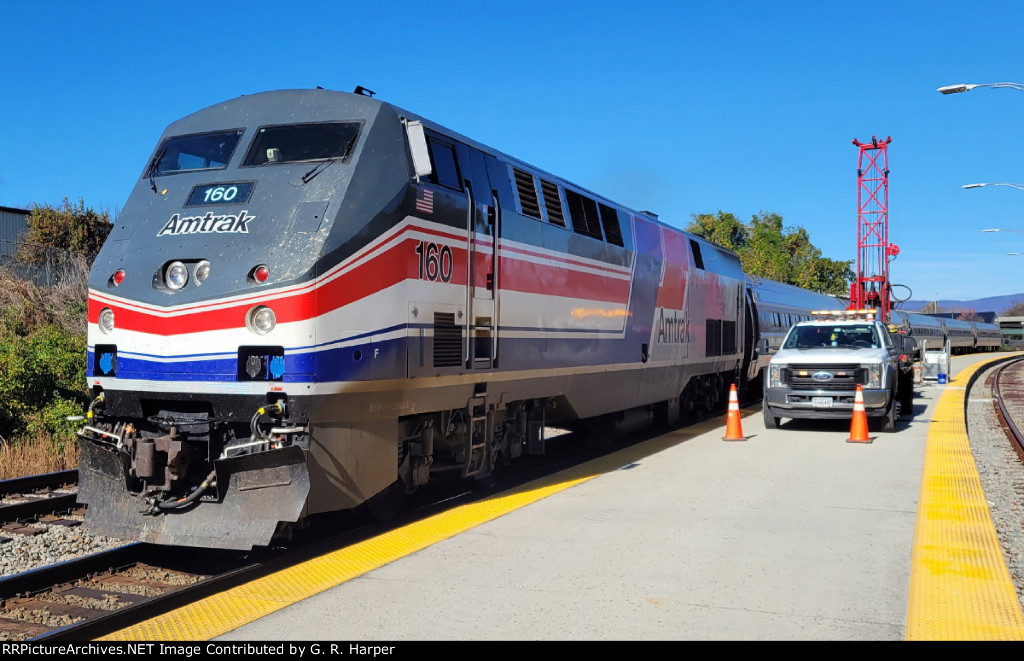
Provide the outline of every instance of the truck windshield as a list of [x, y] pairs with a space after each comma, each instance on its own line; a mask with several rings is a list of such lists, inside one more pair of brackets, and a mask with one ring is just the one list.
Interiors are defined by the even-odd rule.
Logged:
[[792, 328], [783, 345], [783, 349], [805, 349], [835, 347], [854, 348], [880, 348], [880, 342], [874, 326], [869, 324], [861, 325], [825, 325], [799, 326]]

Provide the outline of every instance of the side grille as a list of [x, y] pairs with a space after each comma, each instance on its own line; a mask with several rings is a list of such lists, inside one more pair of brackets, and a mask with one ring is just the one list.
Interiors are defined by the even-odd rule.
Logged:
[[574, 231], [578, 233], [598, 239], [602, 239], [602, 232], [598, 215], [597, 203], [593, 200], [566, 188], [565, 192]]
[[554, 183], [541, 179], [541, 185], [544, 198], [545, 207], [550, 222], [565, 227], [565, 220], [562, 207], [561, 199], [559, 195], [558, 188]]
[[722, 320], [714, 319], [706, 319], [706, 350], [705, 355], [709, 357], [722, 355]]
[[461, 365], [462, 357], [462, 328], [454, 323], [455, 317], [454, 313], [446, 313], [434, 312], [433, 341], [433, 367], [456, 367]]
[[723, 320], [722, 325], [722, 355], [730, 355], [736, 353], [737, 349], [736, 334], [736, 322], [729, 320]]
[[624, 244], [618, 217], [618, 212], [613, 208], [599, 203], [600, 213], [605, 233], [608, 243], [619, 246], [624, 246]]
[[518, 169], [514, 169], [514, 175], [523, 213], [528, 216], [541, 220], [540, 206], [533, 175]]

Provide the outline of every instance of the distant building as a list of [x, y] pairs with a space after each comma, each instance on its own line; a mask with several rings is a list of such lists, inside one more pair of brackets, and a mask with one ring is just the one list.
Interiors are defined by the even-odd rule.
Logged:
[[27, 219], [29, 214], [28, 210], [0, 206], [0, 263], [8, 262], [17, 250], [20, 242], [24, 240], [24, 235], [27, 231]]
[[1006, 345], [1019, 346], [1024, 344], [1024, 316], [1009, 316], [1007, 317], [998, 317], [997, 322], [1001, 332], [1003, 343]]

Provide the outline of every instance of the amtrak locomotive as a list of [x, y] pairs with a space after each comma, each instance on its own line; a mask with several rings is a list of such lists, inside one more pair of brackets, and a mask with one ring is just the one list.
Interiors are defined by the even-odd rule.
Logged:
[[103, 535], [166, 544], [249, 550], [316, 513], [362, 507], [383, 517], [404, 495], [442, 475], [479, 479], [511, 459], [545, 452], [544, 426], [599, 422], [613, 429], [681, 418], [717, 407], [731, 382], [757, 384], [773, 338], [811, 310], [837, 306], [833, 298], [745, 276], [735, 254], [368, 95], [315, 89], [276, 91], [244, 96], [198, 111], [171, 124], [160, 139], [91, 270], [88, 306], [88, 381], [94, 398], [80, 432], [80, 501], [89, 505], [86, 526]]

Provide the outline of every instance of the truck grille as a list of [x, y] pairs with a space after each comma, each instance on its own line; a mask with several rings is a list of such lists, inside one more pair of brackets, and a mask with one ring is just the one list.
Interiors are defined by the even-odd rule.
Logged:
[[[835, 391], [854, 390], [857, 384], [864, 384], [866, 377], [866, 370], [858, 364], [807, 365], [793, 364], [783, 370], [783, 380], [789, 384], [792, 390], [812, 390]], [[815, 379], [813, 375], [821, 375], [827, 373], [831, 378], [823, 379]]]

